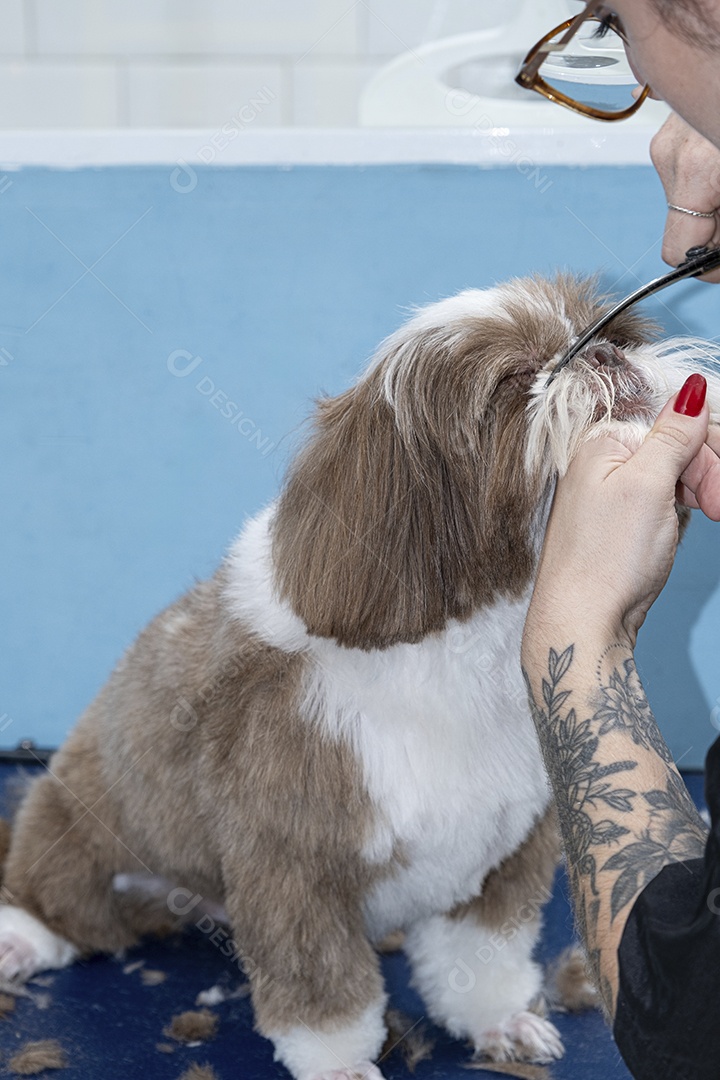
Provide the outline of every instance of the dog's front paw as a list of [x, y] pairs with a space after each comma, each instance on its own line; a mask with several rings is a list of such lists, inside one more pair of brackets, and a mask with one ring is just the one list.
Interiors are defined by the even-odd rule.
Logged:
[[317, 1074], [310, 1080], [384, 1080], [383, 1075], [377, 1066], [370, 1062], [361, 1062], [357, 1066], [328, 1070]]
[[484, 1032], [475, 1042], [475, 1058], [499, 1062], [514, 1061], [523, 1061], [544, 1064], [563, 1056], [564, 1048], [558, 1031], [552, 1023], [532, 1012], [522, 1011], [513, 1015], [505, 1022]]
[[23, 981], [30, 977], [37, 970], [36, 961], [37, 954], [31, 943], [18, 934], [9, 931], [0, 934], [0, 975], [6, 979]]
[[79, 952], [70, 942], [51, 931], [32, 915], [18, 907], [7, 905], [0, 907], [0, 977], [10, 980], [24, 981], [40, 971], [52, 968], [61, 968], [71, 963]]

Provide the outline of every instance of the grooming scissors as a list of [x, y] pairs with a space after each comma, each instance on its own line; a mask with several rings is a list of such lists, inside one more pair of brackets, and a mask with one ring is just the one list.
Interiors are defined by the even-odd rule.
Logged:
[[563, 368], [603, 329], [619, 314], [640, 301], [685, 278], [697, 276], [720, 267], [720, 247], [701, 247], [690, 248], [686, 253], [685, 260], [673, 270], [657, 278], [628, 295], [588, 327], [574, 343], [554, 367], [545, 385], [549, 386], [557, 374]]

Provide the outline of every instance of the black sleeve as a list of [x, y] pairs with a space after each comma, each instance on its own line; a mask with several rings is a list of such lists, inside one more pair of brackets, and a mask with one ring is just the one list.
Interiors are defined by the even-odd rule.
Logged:
[[636, 899], [619, 946], [619, 987], [613, 1036], [626, 1063], [636, 1080], [720, 1080], [720, 738], [712, 745], [706, 760], [706, 798], [712, 821], [704, 858], [666, 865]]

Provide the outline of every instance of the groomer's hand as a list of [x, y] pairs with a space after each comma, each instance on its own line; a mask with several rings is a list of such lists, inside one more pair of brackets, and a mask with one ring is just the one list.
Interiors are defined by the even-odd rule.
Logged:
[[701, 508], [712, 520], [720, 520], [720, 428], [708, 426], [709, 412], [705, 400], [705, 379], [695, 374], [665, 406], [648, 436], [635, 454], [613, 437], [591, 440], [580, 449], [564, 478], [557, 485], [526, 628], [526, 635], [546, 630], [581, 618], [606, 640], [625, 643], [634, 648], [637, 631], [668, 577], [678, 545], [677, 497], [688, 506]]
[[[664, 188], [667, 202], [688, 209], [715, 214], [714, 218], [695, 217], [676, 210], [668, 210], [662, 252], [663, 259], [672, 266], [677, 266], [684, 260], [686, 251], [692, 246], [720, 245], [720, 151], [712, 144], [676, 115], [672, 114], [652, 140], [651, 156]], [[703, 276], [702, 280], [720, 283], [720, 269]]]

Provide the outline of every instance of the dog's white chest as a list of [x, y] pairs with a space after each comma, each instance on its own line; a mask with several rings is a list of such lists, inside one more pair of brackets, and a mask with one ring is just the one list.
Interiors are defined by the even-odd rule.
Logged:
[[367, 900], [368, 930], [376, 937], [433, 912], [445, 911], [478, 893], [485, 875], [520, 844], [548, 802], [548, 791], [520, 670], [519, 649], [526, 604], [504, 602], [421, 642], [369, 653], [338, 648], [324, 641], [312, 645], [318, 664], [305, 705], [325, 729], [352, 742], [376, 812], [371, 836], [366, 838], [365, 855], [371, 862], [384, 863], [399, 855], [393, 875], [381, 882]]

